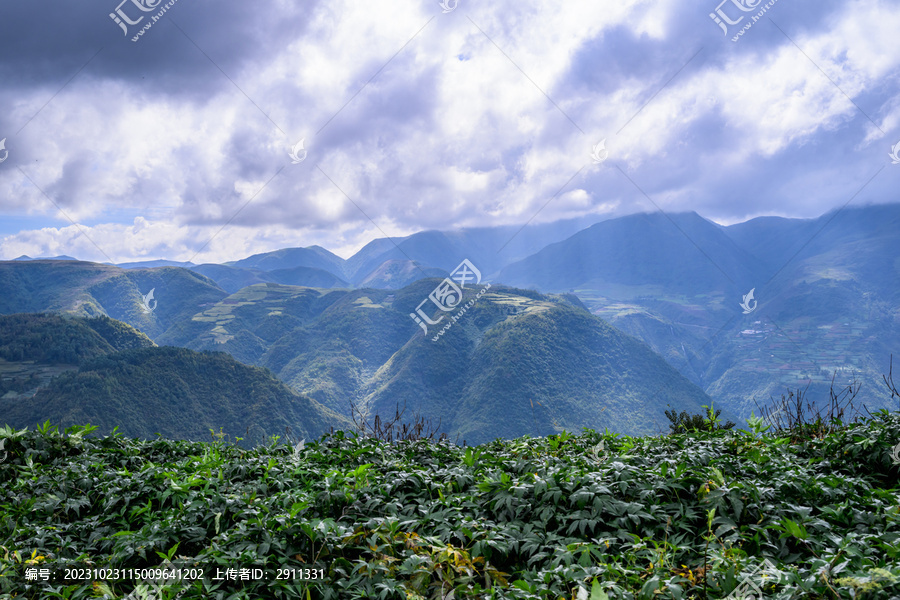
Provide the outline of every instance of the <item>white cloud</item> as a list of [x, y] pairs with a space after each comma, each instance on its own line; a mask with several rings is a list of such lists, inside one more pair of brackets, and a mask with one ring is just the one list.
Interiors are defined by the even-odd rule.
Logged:
[[[538, 214], [537, 221], [651, 207], [615, 167], [620, 167], [666, 210], [706, 210], [724, 220], [748, 212], [732, 192], [745, 176], [768, 182], [766, 201], [782, 203], [802, 189], [806, 197], [791, 200], [800, 213], [842, 191], [834, 169], [886, 158], [880, 133], [827, 77], [831, 78], [891, 136], [900, 139], [900, 56], [893, 49], [900, 13], [897, 3], [869, 0], [839, 6], [811, 25], [786, 22], [784, 10], [777, 17], [803, 52], [770, 27], [757, 25], [735, 46], [706, 48], [665, 87], [661, 88], [702, 44], [683, 35], [694, 25], [718, 33], [705, 15], [671, 0], [595, 4], [538, 2], [477, 5], [462, 1], [457, 11], [443, 15], [436, 3], [342, 2], [309, 5], [304, 30], [268, 44], [264, 54], [242, 46], [229, 81], [189, 96], [132, 83], [115, 74], [92, 70], [75, 79], [8, 145], [13, 159], [0, 166], [0, 213], [44, 216], [53, 224], [62, 215], [19, 171], [19, 167], [72, 218], [117, 260], [165, 257], [184, 261], [230, 220], [200, 257], [204, 260], [230, 260], [283, 245], [319, 245], [345, 253], [385, 233], [401, 235], [428, 228], [523, 223]], [[0, 256], [70, 254], [102, 261], [106, 259], [73, 227], [48, 228], [9, 235], [0, 244]], [[50, 95], [47, 82], [0, 93], [16, 121], [25, 122]], [[605, 136], [611, 157], [604, 165], [591, 165], [590, 148]], [[305, 136], [308, 160], [292, 166], [286, 152]], [[822, 147], [817, 165], [804, 158], [810, 146]], [[258, 28], [277, 24], [281, 14], [272, 10]], [[617, 56], [635, 69], [612, 68]], [[750, 44], [769, 32], [771, 44]], [[361, 92], [364, 84], [409, 42]], [[205, 76], [214, 67], [200, 56]], [[349, 101], [318, 136], [316, 132]]]

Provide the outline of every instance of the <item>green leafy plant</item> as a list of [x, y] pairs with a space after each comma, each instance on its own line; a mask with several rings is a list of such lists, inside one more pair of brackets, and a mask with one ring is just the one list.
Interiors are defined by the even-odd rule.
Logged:
[[[285, 460], [296, 449], [281, 443], [240, 449], [216, 435], [203, 442], [83, 436], [76, 445], [68, 441], [84, 427], [61, 434], [47, 422], [35, 430], [0, 429], [6, 459], [0, 469], [0, 598], [124, 598], [144, 584], [134, 580], [96, 579], [63, 584], [25, 579], [27, 568], [155, 568], [160, 564], [205, 568], [258, 565], [268, 571], [268, 579], [230, 583], [208, 579], [165, 587], [168, 600], [269, 598], [338, 600], [343, 598], [418, 599], [676, 600], [725, 598], [749, 577], [765, 582], [765, 597], [872, 599], [900, 595], [900, 556], [895, 537], [900, 525], [900, 507], [896, 507], [896, 467], [889, 458], [900, 430], [900, 413], [883, 411], [825, 436], [815, 443], [793, 444], [789, 439], [727, 430], [648, 438], [583, 433], [497, 441], [472, 448], [436, 440], [383, 440], [340, 432], [304, 444], [299, 460]], [[315, 578], [275, 579], [278, 569], [315, 571]], [[750, 429], [761, 434], [765, 426], [752, 416]], [[770, 561], [765, 578], [757, 572], [762, 561]], [[712, 411], [707, 426], [720, 427]]]
[[704, 405], [703, 408], [707, 408], [707, 415], [689, 415], [687, 411], [683, 411], [678, 415], [675, 410], [666, 410], [665, 413], [670, 422], [670, 434], [677, 434], [689, 432], [698, 432], [703, 431], [708, 432], [732, 429], [736, 424], [730, 421], [724, 424], [720, 423], [719, 416], [722, 410], [714, 411], [713, 407]]
[[759, 436], [764, 434], [773, 427], [765, 422], [767, 421], [761, 417], [756, 417], [752, 411], [751, 416], [746, 420], [750, 429], [749, 433], [755, 436]]

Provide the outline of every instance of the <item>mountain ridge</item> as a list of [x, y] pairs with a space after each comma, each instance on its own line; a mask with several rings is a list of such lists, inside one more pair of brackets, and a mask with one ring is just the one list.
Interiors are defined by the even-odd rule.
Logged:
[[91, 424], [98, 426], [98, 435], [108, 435], [117, 426], [122, 434], [150, 439], [158, 432], [172, 439], [208, 439], [210, 429], [228, 434], [234, 440], [242, 436], [248, 444], [257, 445], [289, 428], [296, 437], [317, 438], [332, 427], [347, 428], [350, 421], [306, 397], [295, 393], [265, 369], [244, 365], [224, 353], [198, 353], [184, 348], [158, 347], [142, 334], [127, 325], [107, 317], [89, 318], [42, 314], [0, 315], [0, 391], [0, 425], [18, 428], [33, 426], [48, 420], [62, 426]]
[[[423, 232], [402, 238], [375, 240], [344, 263], [363, 273], [368, 265], [378, 265], [366, 278], [337, 280], [334, 275], [310, 266], [268, 271], [219, 265], [124, 270], [109, 266], [68, 261], [11, 261], [0, 264], [0, 313], [45, 310], [116, 316], [145, 332], [154, 340], [202, 349], [225, 349], [247, 364], [266, 361], [281, 378], [341, 413], [349, 401], [374, 397], [370, 388], [384, 365], [357, 355], [354, 347], [397, 351], [398, 336], [417, 329], [410, 316], [438, 282], [418, 277], [448, 275], [460, 253], [469, 249], [484, 282], [517, 284], [516, 297], [535, 299], [542, 292], [572, 292], [591, 313], [644, 342], [679, 372], [714, 398], [717, 406], [745, 416], [780, 393], [810, 384], [812, 395], [827, 398], [833, 374], [846, 383], [856, 376], [870, 383], [862, 392], [870, 410], [888, 402], [879, 384], [900, 333], [900, 204], [837, 209], [814, 219], [760, 217], [729, 226], [720, 226], [695, 213], [640, 213], [602, 221], [544, 246], [494, 273], [490, 270], [529, 246], [510, 229], [484, 228], [453, 232]], [[330, 335], [303, 330], [326, 312]], [[284, 256], [255, 255], [263, 266], [283, 266]], [[329, 257], [322, 248], [299, 252], [308, 259], [323, 262]], [[332, 333], [357, 326], [377, 340]], [[144, 296], [153, 288], [159, 306], [145, 311]], [[497, 258], [494, 246], [511, 240], [511, 254]], [[755, 295], [747, 309], [739, 304], [752, 289]], [[389, 257], [401, 252], [425, 262]], [[287, 330], [297, 334], [294, 341], [279, 338]], [[284, 296], [270, 305], [258, 298]], [[303, 292], [281, 284], [304, 284]], [[558, 236], [562, 230], [549, 229], [548, 237]], [[428, 265], [439, 260], [447, 269]]]

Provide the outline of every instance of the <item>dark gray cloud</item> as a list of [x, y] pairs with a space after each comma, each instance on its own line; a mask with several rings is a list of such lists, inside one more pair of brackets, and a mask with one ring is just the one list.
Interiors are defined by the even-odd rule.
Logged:
[[[109, 16], [119, 3], [91, 0], [83, 3], [4, 4], [0, 9], [0, 100], [7, 108], [0, 116], [0, 135], [11, 155], [0, 167], [0, 257], [63, 253], [98, 259], [96, 249], [67, 224], [58, 207], [103, 243], [105, 253], [123, 261], [156, 253], [184, 261], [214, 234], [201, 260], [227, 260], [284, 245], [321, 245], [346, 253], [374, 237], [461, 226], [539, 222], [594, 213], [599, 217], [643, 210], [692, 210], [727, 223], [766, 213], [809, 217], [846, 204], [895, 201], [899, 168], [886, 155], [900, 139], [900, 60], [894, 50], [900, 7], [886, 0], [865, 0], [849, 6], [835, 1], [779, 0], [734, 43], [731, 37], [753, 17], [729, 0], [722, 13], [740, 21], [726, 36], [710, 17], [719, 2], [646, 1], [605, 7], [505, 2], [488, 6], [461, 1], [451, 14], [430, 2], [237, 3], [179, 0], [135, 43], [130, 38], [151, 19], [130, 0], [120, 6], [129, 18], [145, 17], [125, 35]], [[589, 151], [606, 138], [609, 160], [593, 165]], [[289, 151], [303, 137], [308, 156], [301, 164], [291, 164]]]

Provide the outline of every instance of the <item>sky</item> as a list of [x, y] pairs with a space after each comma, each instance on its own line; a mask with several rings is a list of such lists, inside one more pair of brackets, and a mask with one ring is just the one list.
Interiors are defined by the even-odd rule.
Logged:
[[633, 213], [694, 211], [724, 226], [762, 215], [809, 218], [843, 207], [899, 201], [900, 141], [900, 2], [809, 0], [601, 0], [597, 2], [425, 0], [211, 2], [207, 0], [49, 0], [0, 4], [0, 161], [0, 258], [68, 255], [101, 263], [153, 259], [221, 263], [277, 248], [320, 245], [346, 258], [372, 239], [434, 229], [537, 223], [588, 216], [601, 220]]

